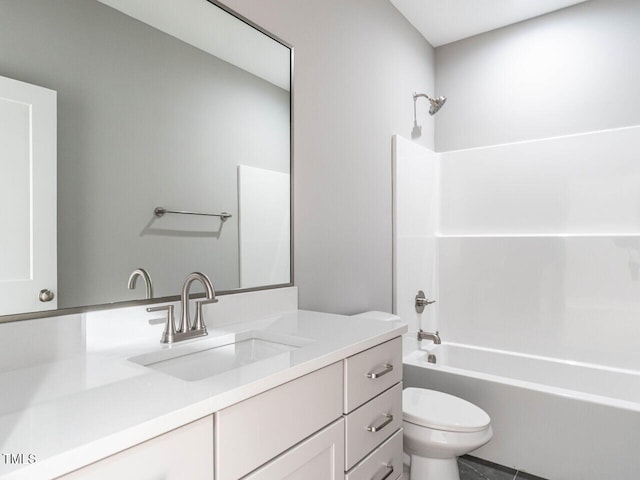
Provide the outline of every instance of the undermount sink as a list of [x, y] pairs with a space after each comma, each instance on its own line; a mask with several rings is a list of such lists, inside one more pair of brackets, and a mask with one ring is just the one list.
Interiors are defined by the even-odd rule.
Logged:
[[130, 358], [129, 361], [167, 374], [188, 381], [195, 381], [214, 376], [250, 364], [288, 353], [312, 342], [306, 338], [275, 334], [258, 330], [253, 330], [240, 333], [199, 340], [195, 342]]

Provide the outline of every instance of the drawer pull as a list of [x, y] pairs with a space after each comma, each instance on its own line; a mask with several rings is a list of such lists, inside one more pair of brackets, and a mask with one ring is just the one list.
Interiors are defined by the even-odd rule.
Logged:
[[393, 415], [389, 414], [384, 414], [383, 416], [385, 419], [380, 424], [376, 425], [371, 425], [366, 428], [370, 432], [375, 433], [381, 430], [393, 421]]
[[380, 471], [375, 475], [370, 479], [372, 480], [384, 480], [388, 478], [394, 471], [394, 467], [390, 464], [386, 464], [388, 465], [385, 465], [383, 470]]
[[372, 372], [367, 373], [367, 377], [371, 379], [375, 379], [383, 376], [389, 373], [393, 370], [393, 365], [391, 364], [384, 364], [382, 369], [378, 371]]

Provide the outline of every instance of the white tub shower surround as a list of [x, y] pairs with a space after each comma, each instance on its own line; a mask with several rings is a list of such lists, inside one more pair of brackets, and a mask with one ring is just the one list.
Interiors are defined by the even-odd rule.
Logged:
[[640, 265], [640, 164], [637, 153], [640, 149], [640, 126], [490, 147], [441, 153], [441, 206], [438, 238], [439, 322], [447, 340], [558, 358], [640, 370]]
[[419, 289], [423, 290], [429, 298], [434, 298], [437, 294], [436, 268], [437, 252], [436, 231], [438, 214], [438, 201], [437, 186], [439, 154], [418, 145], [395, 134], [392, 140], [393, 168], [393, 311], [408, 324], [409, 332], [415, 332], [421, 327], [427, 330], [435, 326], [435, 312], [438, 304], [432, 305], [420, 315], [414, 309], [414, 297]]
[[[640, 127], [630, 127], [576, 135], [435, 154], [401, 139], [396, 139], [394, 203], [402, 211], [394, 220], [394, 295], [396, 312], [416, 331], [419, 322], [428, 330], [439, 329], [444, 341], [571, 362], [582, 362], [612, 369], [597, 369], [601, 385], [611, 386], [616, 368], [634, 375], [640, 370], [640, 211], [640, 167], [636, 152], [640, 151]], [[427, 386], [460, 395], [486, 409], [498, 424], [520, 426], [516, 429], [496, 429], [496, 439], [478, 452], [479, 456], [556, 480], [600, 478], [594, 472], [628, 472], [608, 478], [640, 478], [640, 460], [622, 448], [608, 448], [613, 441], [638, 445], [640, 428], [629, 428], [640, 411], [610, 404], [607, 408], [634, 412], [624, 420], [608, 421], [612, 411], [570, 392], [578, 391], [568, 385], [557, 385], [560, 363], [553, 363], [547, 374], [536, 379], [537, 383], [566, 389], [545, 394], [561, 403], [532, 403], [541, 393], [486, 379], [461, 381], [482, 393], [473, 396], [448, 377], [449, 371], [409, 375], [408, 386]], [[575, 430], [570, 416], [556, 415], [525, 422], [522, 412], [582, 412], [585, 425]], [[414, 295], [419, 288], [439, 302], [421, 320], [413, 309]], [[425, 240], [409, 243], [402, 237], [413, 222], [421, 222]], [[575, 439], [575, 461], [582, 464], [559, 468], [570, 461], [566, 455], [569, 437]], [[425, 218], [434, 203], [438, 206], [433, 231], [425, 227]], [[433, 188], [437, 198], [425, 203], [423, 188]], [[612, 386], [607, 396], [622, 401], [626, 397]], [[600, 457], [584, 447], [587, 440], [594, 451], [620, 453]], [[421, 158], [422, 163], [436, 163], [426, 171], [414, 168]], [[593, 435], [585, 435], [588, 423], [598, 426]], [[557, 424], [566, 434], [553, 434]], [[514, 357], [506, 357], [509, 368]], [[490, 394], [484, 386], [495, 388]], [[521, 448], [521, 456], [512, 453]]]
[[418, 288], [437, 300], [437, 310], [429, 307], [420, 320], [424, 329], [440, 329], [446, 340], [532, 354], [640, 370], [640, 277], [640, 166], [636, 152], [640, 151], [640, 126], [599, 132], [437, 154], [396, 136], [394, 203], [394, 307], [414, 332], [420, 317], [412, 307]]

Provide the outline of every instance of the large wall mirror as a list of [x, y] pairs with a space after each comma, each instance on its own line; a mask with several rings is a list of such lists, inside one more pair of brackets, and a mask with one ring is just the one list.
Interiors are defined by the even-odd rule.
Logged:
[[[175, 297], [187, 273], [200, 270], [210, 277], [219, 293], [291, 284], [291, 106], [292, 48], [216, 3], [203, 0], [0, 0], [0, 226], [0, 322], [57, 313]], [[141, 277], [130, 290], [129, 276], [140, 267], [152, 277], [152, 300], [148, 299]]]

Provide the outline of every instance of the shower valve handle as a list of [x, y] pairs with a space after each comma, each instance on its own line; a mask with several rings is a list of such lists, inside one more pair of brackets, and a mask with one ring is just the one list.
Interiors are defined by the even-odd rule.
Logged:
[[435, 300], [428, 300], [425, 295], [425, 293], [421, 290], [420, 289], [415, 297], [415, 308], [417, 313], [422, 313], [424, 310], [425, 306], [435, 303]]

